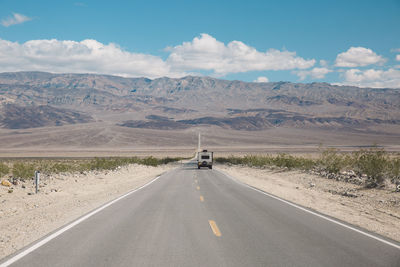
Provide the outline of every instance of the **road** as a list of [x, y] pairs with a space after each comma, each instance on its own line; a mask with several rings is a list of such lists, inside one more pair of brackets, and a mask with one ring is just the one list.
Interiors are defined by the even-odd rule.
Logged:
[[198, 170], [192, 162], [165, 174], [149, 185], [119, 200], [93, 215], [11, 264], [11, 266], [175, 266], [400, 266], [400, 250], [397, 243], [390, 245], [300, 209], [247, 187], [217, 171], [205, 169]]

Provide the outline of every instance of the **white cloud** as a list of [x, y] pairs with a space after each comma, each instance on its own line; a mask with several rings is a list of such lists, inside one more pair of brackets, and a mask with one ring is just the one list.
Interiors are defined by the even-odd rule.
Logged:
[[255, 80], [252, 82], [265, 83], [269, 82], [269, 79], [268, 78], [264, 76], [261, 76], [259, 77]]
[[125, 51], [113, 43], [106, 45], [94, 40], [84, 40], [80, 42], [72, 41], [60, 41], [55, 39], [49, 40], [32, 40], [21, 44], [0, 39], [0, 72], [25, 71], [34, 71], [32, 70], [60, 73], [100, 73], [124, 76], [135, 77], [145, 76], [151, 78], [164, 76], [175, 77], [185, 76], [185, 73], [177, 73], [170, 70], [170, 66], [159, 57], [147, 54], [133, 53]]
[[13, 13], [13, 15], [7, 18], [2, 20], [1, 23], [4, 27], [8, 27], [14, 25], [24, 23], [24, 22], [32, 20], [33, 19], [29, 17], [18, 13]]
[[352, 47], [345, 52], [338, 54], [336, 59], [336, 63], [335, 65], [339, 67], [356, 67], [365, 66], [373, 64], [382, 64], [386, 61], [382, 56], [378, 55], [370, 49], [362, 47]]
[[329, 69], [324, 67], [320, 68], [316, 67], [311, 70], [307, 70], [297, 71], [294, 73], [301, 79], [299, 80], [303, 80], [305, 79], [309, 76], [314, 79], [321, 79], [325, 78], [326, 74], [327, 74], [333, 71]]
[[328, 65], [328, 61], [324, 60], [320, 60], [320, 65], [323, 67], [327, 67]]
[[307, 60], [296, 56], [296, 52], [284, 51], [280, 51], [275, 49], [271, 49], [265, 52], [259, 52], [254, 48], [239, 41], [232, 41], [226, 45], [207, 34], [202, 34], [198, 37], [196, 37], [190, 42], [185, 42], [182, 44], [174, 47], [170, 47], [165, 50], [171, 52], [167, 60], [168, 64], [175, 69], [180, 71], [195, 70], [205, 70], [212, 71], [217, 75], [224, 75], [228, 73], [235, 73], [251, 71], [276, 70], [306, 69], [312, 67], [315, 63], [315, 59]]
[[24, 43], [12, 42], [0, 39], [0, 72], [13, 71], [44, 71], [58, 73], [66, 72], [83, 73], [99, 73], [117, 75], [128, 77], [137, 77], [142, 76], [153, 78], [165, 76], [174, 77], [179, 77], [205, 70], [213, 72], [212, 75], [221, 76], [231, 73], [266, 70], [278, 70], [305, 69], [311, 67], [315, 64], [315, 60], [306, 60], [297, 56], [295, 52], [272, 50], [261, 52], [239, 41], [233, 41], [226, 45], [207, 34], [203, 34], [199, 37], [194, 38], [192, 42], [185, 42], [181, 45], [166, 49], [170, 53], [166, 61], [160, 57], [149, 54], [136, 53], [125, 51], [115, 44], [103, 44], [95, 40], [88, 39], [79, 42], [67, 40], [32, 40]]
[[400, 54], [398, 55], [396, 55], [396, 60], [399, 61], [400, 61]]
[[361, 87], [387, 88], [400, 88], [400, 70], [395, 69], [391, 68], [387, 70], [379, 70], [371, 69], [365, 70], [353, 69], [347, 70], [343, 73], [345, 80], [344, 84], [353, 85]]

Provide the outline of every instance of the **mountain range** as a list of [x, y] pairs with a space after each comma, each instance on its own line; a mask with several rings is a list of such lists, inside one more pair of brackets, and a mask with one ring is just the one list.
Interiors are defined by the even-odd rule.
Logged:
[[56, 74], [40, 72], [17, 72], [15, 73], [0, 73], [0, 127], [5, 131], [9, 129], [30, 129], [48, 127], [65, 127], [69, 125], [101, 125], [115, 129], [126, 128], [184, 132], [210, 128], [214, 131], [264, 132], [273, 129], [304, 129], [314, 131], [335, 131], [379, 135], [396, 135], [400, 133], [400, 90], [383, 88], [379, 89], [332, 85], [327, 83], [312, 83], [308, 84], [285, 82], [254, 83], [250, 82], [224, 80], [208, 77], [161, 78], [152, 80], [145, 78], [126, 78], [106, 75], [84, 74]]

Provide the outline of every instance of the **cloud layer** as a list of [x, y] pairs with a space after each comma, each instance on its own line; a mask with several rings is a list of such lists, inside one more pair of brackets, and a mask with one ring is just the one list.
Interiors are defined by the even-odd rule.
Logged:
[[321, 79], [325, 78], [326, 74], [327, 74], [333, 71], [329, 69], [324, 67], [317, 67], [310, 70], [304, 70], [295, 72], [295, 74], [301, 79], [299, 80], [304, 80], [308, 77], [310, 77], [314, 79]]
[[304, 69], [312, 67], [315, 63], [314, 59], [309, 60], [296, 56], [296, 52], [282, 51], [271, 49], [265, 52], [258, 51], [254, 48], [239, 41], [232, 41], [226, 45], [207, 34], [202, 34], [195, 38], [190, 42], [185, 42], [181, 45], [173, 47], [167, 48], [170, 54], [167, 60], [168, 64], [181, 71], [196, 70], [205, 70], [212, 71], [218, 75], [224, 75], [228, 73], [236, 73], [252, 71], [279, 70]]
[[24, 23], [24, 22], [32, 20], [33, 19], [29, 17], [18, 13], [13, 13], [13, 15], [7, 18], [2, 20], [1, 23], [4, 27], [8, 27], [14, 25]]
[[361, 87], [392, 88], [400, 88], [400, 70], [395, 69], [391, 68], [387, 70], [383, 70], [367, 69], [368, 70], [351, 69], [344, 72], [345, 81], [344, 84], [353, 85]]
[[226, 45], [207, 34], [203, 34], [199, 37], [194, 38], [192, 42], [186, 42], [180, 45], [165, 49], [171, 53], [165, 61], [160, 57], [148, 54], [134, 53], [125, 51], [115, 44], [111, 43], [106, 45], [94, 40], [84, 40], [80, 42], [73, 41], [47, 40], [32, 40], [21, 44], [0, 39], [0, 72], [10, 71], [33, 70], [55, 72], [70, 72], [101, 73], [133, 77], [144, 76], [152, 78], [164, 76], [175, 77], [180, 77], [196, 71], [209, 71], [213, 75], [220, 76], [230, 73], [246, 72], [256, 70], [279, 70], [302, 69], [314, 66], [315, 60], [306, 60], [297, 56], [295, 52], [272, 50], [261, 52], [239, 41], [233, 41]]
[[111, 44], [105, 45], [95, 40], [84, 40], [80, 42], [72, 41], [61, 41], [53, 39], [51, 40], [34, 40], [21, 44], [4, 40], [0, 40], [0, 72], [13, 71], [28, 71], [32, 70], [53, 72], [60, 73], [64, 72], [85, 73], [99, 73], [126, 76], [145, 76], [151, 78], [165, 76], [176, 77], [184, 75], [183, 73], [174, 73], [170, 68], [161, 58], [152, 55], [136, 53], [131, 53], [123, 50], [115, 44]]
[[268, 78], [264, 76], [261, 76], [259, 77], [255, 80], [252, 82], [256, 82], [261, 83], [261, 82], [265, 83], [269, 82], [269, 79]]
[[334, 64], [338, 67], [352, 67], [352, 68], [356, 67], [367, 66], [373, 64], [382, 64], [386, 61], [383, 57], [378, 55], [370, 49], [362, 47], [352, 47], [345, 52], [338, 54], [336, 60], [336, 64]]

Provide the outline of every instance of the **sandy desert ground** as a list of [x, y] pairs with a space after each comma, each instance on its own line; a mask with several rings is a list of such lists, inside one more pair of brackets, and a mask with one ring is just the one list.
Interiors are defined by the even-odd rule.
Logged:
[[388, 151], [400, 152], [400, 130], [398, 126], [387, 130], [391, 133], [362, 132], [356, 131], [346, 132], [331, 130], [291, 128], [273, 128], [262, 131], [238, 131], [216, 127], [198, 127], [182, 130], [169, 130], [139, 129], [115, 126], [107, 123], [88, 123], [83, 125], [67, 125], [60, 127], [48, 127], [14, 130], [0, 129], [0, 157], [89, 157], [120, 156], [145, 156], [150, 155], [162, 157], [169, 156], [181, 156], [188, 157], [193, 156], [197, 148], [198, 132], [202, 137], [202, 147], [214, 151], [221, 156], [235, 154], [290, 153], [316, 153], [320, 144], [326, 147], [335, 147], [343, 151], [350, 151], [376, 144], [382, 146]]

